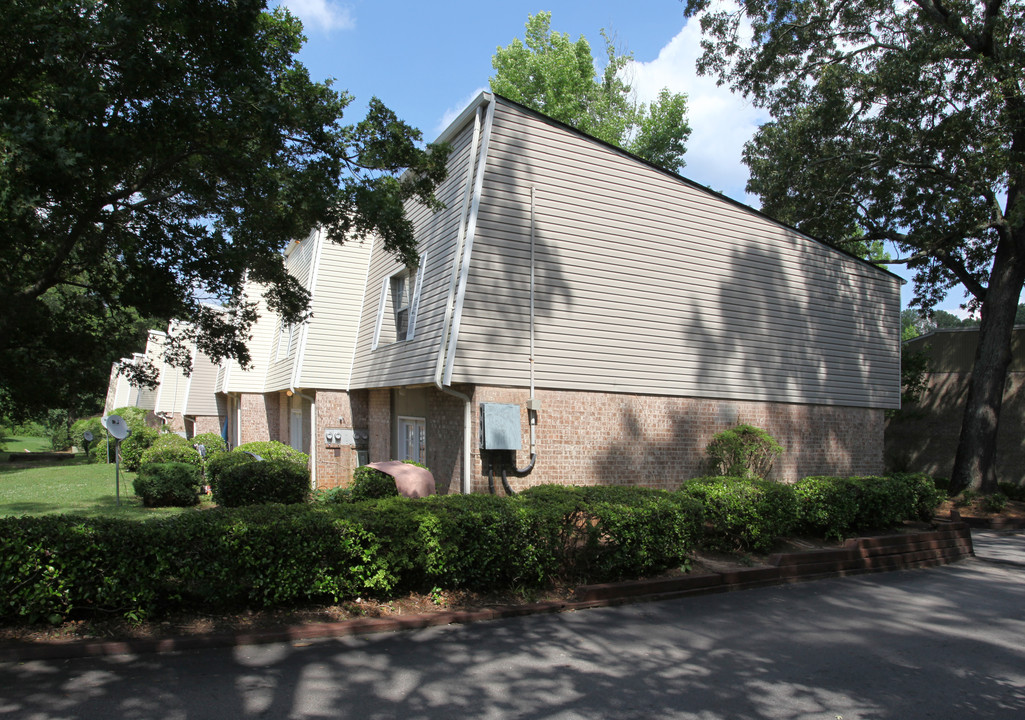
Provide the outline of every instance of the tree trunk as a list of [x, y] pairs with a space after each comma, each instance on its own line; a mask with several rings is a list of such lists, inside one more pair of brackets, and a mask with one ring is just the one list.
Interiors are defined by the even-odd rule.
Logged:
[[996, 474], [997, 432], [1007, 374], [1011, 359], [1011, 337], [1019, 298], [1025, 279], [1025, 259], [1017, 250], [1016, 238], [1000, 241], [994, 260], [989, 283], [981, 311], [979, 338], [950, 486], [952, 493], [968, 488], [986, 493], [996, 492], [998, 479]]

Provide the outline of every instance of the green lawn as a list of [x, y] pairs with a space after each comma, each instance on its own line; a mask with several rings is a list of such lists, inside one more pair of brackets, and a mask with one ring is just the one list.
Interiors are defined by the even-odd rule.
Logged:
[[[0, 516], [25, 515], [40, 515], [62, 513], [92, 516], [110, 516], [140, 519], [192, 511], [194, 508], [145, 508], [133, 492], [132, 484], [135, 474], [122, 470], [120, 486], [121, 507], [116, 506], [115, 487], [115, 468], [114, 464], [86, 463], [83, 457], [72, 460], [41, 464], [3, 462], [4, 458], [0, 455]], [[210, 501], [204, 498], [198, 508], [210, 507]]]
[[[50, 438], [42, 437], [14, 436], [4, 436], [0, 435], [0, 453], [8, 453], [23, 452], [27, 450], [31, 452], [46, 451], [51, 451]], [[0, 459], [5, 460], [7, 458], [0, 456]]]

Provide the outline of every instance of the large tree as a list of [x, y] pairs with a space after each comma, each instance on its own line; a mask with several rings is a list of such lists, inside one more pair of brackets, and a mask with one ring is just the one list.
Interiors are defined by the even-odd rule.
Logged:
[[[308, 294], [286, 273], [280, 251], [288, 242], [324, 225], [335, 239], [375, 232], [398, 257], [415, 263], [415, 243], [402, 206], [409, 197], [437, 206], [432, 190], [443, 177], [446, 152], [423, 147], [420, 135], [375, 99], [363, 121], [342, 125], [342, 114], [352, 97], [312, 79], [295, 57], [303, 41], [301, 24], [285, 10], [266, 11], [266, 0], [7, 0], [0, 5], [0, 292], [0, 402], [17, 411], [39, 410], [62, 381], [61, 356], [83, 366], [95, 363], [105, 375], [137, 316], [174, 318], [191, 323], [167, 350], [176, 358], [192, 339], [212, 358], [236, 357], [245, 364], [253, 308], [237, 300], [245, 279], [265, 285], [270, 308], [291, 322], [302, 319], [308, 306]], [[200, 302], [210, 296], [228, 301], [223, 313]]]
[[836, 244], [879, 240], [892, 241], [915, 274], [915, 304], [928, 309], [951, 288], [962, 286], [981, 318], [980, 337], [952, 479], [953, 486], [995, 490], [996, 437], [1006, 374], [1011, 357], [1011, 332], [1025, 274], [1025, 5], [1011, 0], [742, 0], [736, 5], [709, 10], [710, 0], [686, 0], [689, 15], [703, 11], [704, 53], [698, 65], [769, 110], [773, 118], [747, 146], [745, 158], [752, 172], [748, 190], [761, 196], [765, 211]]
[[691, 131], [686, 119], [686, 95], [663, 89], [657, 99], [648, 104], [637, 102], [625, 77], [632, 55], [619, 55], [604, 30], [606, 64], [598, 74], [589, 42], [582, 36], [573, 42], [568, 34], [551, 31], [551, 12], [541, 12], [527, 18], [525, 40], [515, 39], [507, 46], [498, 48], [491, 62], [496, 74], [489, 80], [493, 91], [612, 144], [619, 146], [661, 167], [677, 172], [684, 167], [685, 143]]

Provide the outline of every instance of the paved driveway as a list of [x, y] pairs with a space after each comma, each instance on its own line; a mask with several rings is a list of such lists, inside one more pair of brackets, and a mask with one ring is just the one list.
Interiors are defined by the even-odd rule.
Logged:
[[0, 664], [0, 716], [11, 718], [490, 718], [590, 719], [595, 718], [775, 718], [828, 720], [946, 718], [1025, 718], [1025, 535], [984, 532], [975, 535], [978, 558], [945, 567], [837, 579], [679, 600], [395, 634], [168, 655]]

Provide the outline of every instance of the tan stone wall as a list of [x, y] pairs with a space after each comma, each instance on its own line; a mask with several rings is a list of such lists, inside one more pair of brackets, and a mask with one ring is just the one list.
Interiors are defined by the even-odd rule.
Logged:
[[239, 445], [254, 441], [281, 440], [280, 420], [279, 393], [262, 394], [256, 393], [241, 393], [239, 397], [240, 406], [239, 435]]
[[[767, 430], [785, 448], [770, 477], [790, 481], [814, 474], [857, 475], [879, 473], [883, 470], [883, 411], [861, 408], [726, 401], [592, 392], [537, 391], [541, 406], [537, 430], [538, 460], [530, 476], [509, 479], [514, 490], [542, 483], [573, 484], [625, 484], [672, 489], [687, 479], [705, 474], [705, 448], [714, 434], [742, 422]], [[529, 461], [529, 438], [525, 405], [529, 392], [525, 389], [478, 387], [473, 396], [473, 491], [488, 492], [477, 446], [480, 402], [511, 402], [520, 404], [523, 449], [516, 454], [516, 465], [523, 468]]]
[[[921, 471], [937, 477], [949, 478], [953, 469], [970, 379], [970, 373], [929, 373], [927, 388], [919, 403], [909, 404], [886, 422], [885, 439], [885, 454], [887, 469]], [[996, 465], [999, 482], [1025, 483], [1025, 373], [1008, 373], [999, 426]]]

